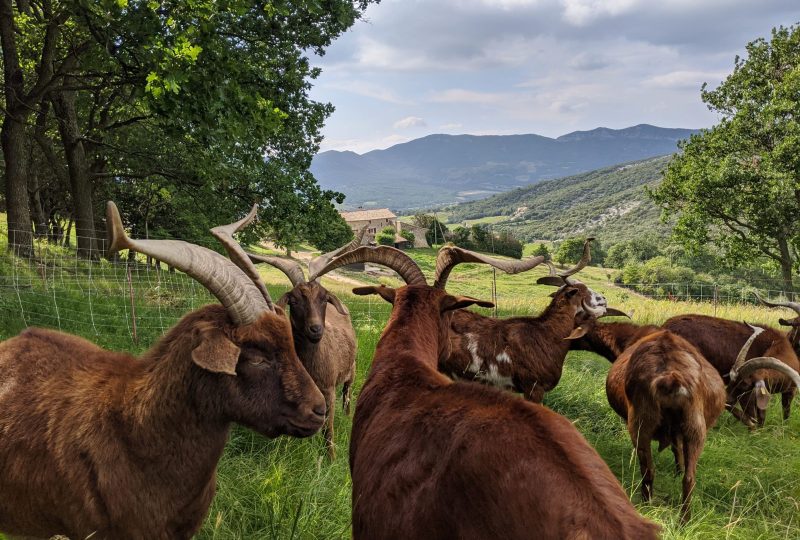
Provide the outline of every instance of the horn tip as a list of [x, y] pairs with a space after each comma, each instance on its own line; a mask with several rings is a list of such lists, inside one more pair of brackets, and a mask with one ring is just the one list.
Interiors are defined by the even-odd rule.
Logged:
[[129, 239], [125, 231], [119, 211], [116, 205], [113, 201], [108, 201], [106, 207], [106, 223], [107, 235], [108, 253], [112, 254], [122, 249], [131, 248]]

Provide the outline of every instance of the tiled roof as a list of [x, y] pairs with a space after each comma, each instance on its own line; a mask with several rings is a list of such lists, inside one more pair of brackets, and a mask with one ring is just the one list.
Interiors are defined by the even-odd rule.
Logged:
[[341, 212], [339, 213], [346, 222], [363, 221], [382, 219], [393, 219], [397, 216], [387, 208], [382, 209], [360, 210], [355, 211]]

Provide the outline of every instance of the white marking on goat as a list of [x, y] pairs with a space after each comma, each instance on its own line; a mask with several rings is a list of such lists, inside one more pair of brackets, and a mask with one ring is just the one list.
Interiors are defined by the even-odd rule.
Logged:
[[688, 389], [683, 386], [680, 386], [676, 392], [679, 396], [688, 397], [690, 396]]
[[476, 373], [480, 372], [484, 362], [482, 358], [477, 354], [478, 344], [474, 334], [470, 333], [466, 333], [465, 336], [467, 340], [467, 349], [470, 353], [471, 357], [471, 362], [465, 371]]
[[496, 360], [501, 363], [506, 363], [511, 364], [511, 358], [507, 352], [506, 351], [502, 351], [501, 353], [496, 356]]
[[478, 373], [477, 378], [497, 387], [506, 388], [512, 386], [512, 382], [511, 377], [502, 375], [499, 374], [499, 370], [497, 364], [488, 364], [488, 372]]

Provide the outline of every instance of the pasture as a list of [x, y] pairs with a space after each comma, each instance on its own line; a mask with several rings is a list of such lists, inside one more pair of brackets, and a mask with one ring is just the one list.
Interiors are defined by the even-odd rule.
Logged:
[[[639, 467], [624, 425], [607, 404], [604, 385], [609, 362], [590, 353], [570, 353], [559, 386], [545, 397], [545, 405], [569, 418], [611, 467], [642, 514], [663, 525], [664, 539], [787, 539], [800, 537], [800, 414], [797, 402], [790, 422], [782, 422], [777, 399], [771, 404], [765, 428], [751, 432], [725, 412], [710, 435], [699, 464], [692, 519], [686, 526], [679, 525], [680, 478], [674, 477], [670, 451], [655, 455], [657, 470], [653, 502], [643, 506], [639, 496]], [[347, 454], [350, 419], [343, 414], [339, 400], [336, 416], [337, 461], [327, 462], [321, 436], [299, 440], [284, 437], [271, 441], [242, 428], [235, 428], [218, 469], [218, 493], [200, 534], [200, 539], [231, 539], [350, 538], [350, 485]], [[0, 254], [0, 340], [13, 336], [28, 324], [54, 327], [76, 333], [109, 348], [139, 352], [155, 341], [162, 331], [190, 309], [211, 301], [209, 294], [180, 274], [138, 270], [129, 279], [122, 269], [103, 263], [77, 263], [55, 248], [45, 248], [46, 267], [32, 268]], [[354, 392], [355, 404], [391, 306], [376, 297], [355, 297], [349, 291], [351, 284], [327, 276], [322, 282], [350, 308], [358, 339], [358, 369]], [[589, 286], [607, 296], [610, 305], [633, 312], [634, 323], [659, 323], [678, 313], [714, 313], [714, 305], [650, 300], [611, 285], [604, 269], [588, 268], [578, 276]], [[537, 313], [547, 304], [552, 288], [533, 284], [546, 270], [538, 268], [524, 274], [509, 277], [498, 272], [496, 285], [499, 316]], [[491, 300], [492, 270], [482, 265], [460, 265], [450, 277], [448, 291]], [[777, 325], [778, 312], [747, 305], [720, 305], [715, 314], [728, 318]], [[290, 287], [287, 280], [275, 269], [261, 269], [275, 299]], [[427, 275], [433, 274], [435, 254], [431, 249], [410, 251]], [[391, 277], [345, 273], [350, 281], [399, 283]], [[132, 339], [132, 306], [137, 311], [137, 343]]]

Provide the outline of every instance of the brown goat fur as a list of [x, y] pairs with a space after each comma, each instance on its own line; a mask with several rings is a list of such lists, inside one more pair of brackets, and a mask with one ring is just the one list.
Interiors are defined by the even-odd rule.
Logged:
[[507, 539], [656, 539], [658, 527], [640, 517], [606, 464], [568, 420], [540, 405], [519, 399], [497, 389], [469, 383], [455, 383], [437, 371], [437, 362], [448, 354], [451, 311], [478, 301], [449, 295], [440, 289], [413, 284], [396, 290], [374, 286], [354, 291], [363, 295], [373, 291], [394, 304], [390, 318], [377, 346], [372, 367], [356, 405], [350, 449], [350, 463], [353, 486], [353, 538], [358, 539], [414, 538]]
[[[662, 327], [679, 335], [694, 345], [717, 370], [727, 385], [729, 373], [740, 350], [753, 332], [746, 323], [701, 315], [682, 315], [668, 319]], [[761, 380], [769, 393], [782, 393], [783, 418], [788, 420], [791, 409], [791, 402], [797, 391], [791, 380], [783, 374], [773, 370], [766, 369], [756, 371], [737, 383], [734, 387], [729, 388], [729, 408], [735, 416], [746, 423], [751, 423], [753, 419], [759, 424], [764, 424], [768, 400], [760, 399], [758, 394]], [[800, 371], [800, 363], [793, 347], [786, 334], [773, 328], [757, 325], [764, 328], [764, 332], [760, 334], [750, 348], [747, 359], [755, 357], [774, 357], [791, 367], [796, 371]], [[735, 408], [737, 403], [742, 409], [741, 413]]]
[[540, 403], [545, 393], [553, 389], [560, 380], [566, 355], [570, 348], [570, 342], [565, 340], [577, 326], [576, 319], [585, 313], [582, 307], [584, 302], [593, 307], [605, 306], [606, 300], [580, 282], [559, 288], [543, 313], [536, 317], [516, 317], [501, 319], [486, 317], [470, 311], [461, 311], [454, 313], [451, 325], [452, 353], [438, 364], [440, 371], [455, 378], [475, 380], [520, 392], [529, 400]]
[[696, 465], [703, 448], [707, 431], [713, 426], [725, 407], [726, 395], [724, 383], [715, 369], [694, 346], [676, 334], [663, 330], [647, 334], [624, 349], [612, 365], [607, 378], [606, 388], [609, 404], [627, 423], [628, 430], [639, 460], [643, 478], [641, 492], [645, 500], [650, 500], [655, 473], [650, 442], [659, 441], [659, 450], [670, 446], [674, 454], [678, 471], [684, 472], [681, 515], [684, 522], [690, 518], [691, 495], [696, 481]]
[[324, 399], [296, 357], [288, 323], [283, 316], [269, 313], [248, 326], [235, 327], [223, 306], [207, 306], [185, 316], [140, 359], [127, 354], [106, 351], [83, 339], [55, 331], [32, 328], [0, 344], [0, 530], [10, 534], [46, 538], [59, 533], [75, 539], [188, 539], [199, 529], [214, 495], [216, 467], [233, 421], [271, 437], [284, 433], [305, 437], [317, 431], [323, 422]]
[[295, 347], [300, 360], [324, 396], [327, 408], [327, 416], [323, 431], [329, 456], [332, 460], [335, 456], [334, 433], [334, 418], [337, 386], [342, 385], [343, 411], [349, 415], [352, 386], [354, 380], [356, 367], [356, 338], [349, 312], [337, 298], [316, 281], [300, 283], [280, 299], [279, 304], [288, 303]]

